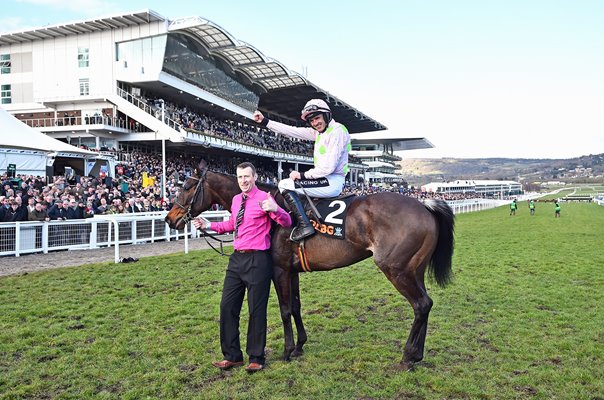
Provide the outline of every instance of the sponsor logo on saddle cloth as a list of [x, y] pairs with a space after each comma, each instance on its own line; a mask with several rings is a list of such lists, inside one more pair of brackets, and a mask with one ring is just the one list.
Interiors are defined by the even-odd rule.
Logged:
[[311, 212], [309, 218], [315, 229], [319, 233], [332, 238], [341, 239], [345, 239], [345, 223], [346, 215], [348, 211], [349, 205], [356, 196], [352, 195], [347, 195], [347, 196], [331, 198], [314, 199], [316, 208], [323, 218], [323, 221], [317, 221], [315, 216]]

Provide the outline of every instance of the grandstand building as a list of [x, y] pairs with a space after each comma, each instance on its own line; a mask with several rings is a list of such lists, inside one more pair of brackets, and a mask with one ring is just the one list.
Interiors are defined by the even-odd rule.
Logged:
[[[248, 44], [238, 40], [217, 24], [199, 17], [190, 17], [171, 20], [151, 10], [136, 12], [0, 34], [0, 106], [27, 124], [50, 136], [74, 145], [100, 150], [127, 150], [144, 148], [155, 151], [229, 158], [235, 162], [243, 159], [266, 162], [280, 175], [285, 171], [312, 165], [312, 143], [302, 143], [279, 137], [251, 122], [252, 111], [259, 109], [271, 119], [300, 126], [300, 110], [309, 98], [322, 98], [330, 104], [335, 119], [346, 126], [353, 137], [354, 153], [359, 159], [352, 158], [350, 180], [354, 182], [369, 170], [370, 178], [395, 182], [394, 161], [401, 159], [393, 153], [397, 149], [434, 147], [424, 138], [386, 138], [376, 135], [386, 130], [385, 126]], [[381, 155], [362, 154], [380, 149]]]
[[421, 190], [425, 192], [441, 193], [446, 194], [474, 194], [481, 197], [490, 198], [501, 198], [523, 194], [522, 184], [514, 181], [482, 180], [458, 180], [446, 182], [434, 182], [421, 186]]
[[373, 132], [370, 134], [353, 134], [352, 151], [349, 153], [361, 160], [367, 167], [364, 177], [366, 182], [370, 184], [405, 184], [404, 177], [397, 171], [400, 167], [395, 163], [403, 159], [395, 153], [402, 151], [434, 147], [426, 138], [407, 138], [403, 140], [385, 136], [378, 132]]

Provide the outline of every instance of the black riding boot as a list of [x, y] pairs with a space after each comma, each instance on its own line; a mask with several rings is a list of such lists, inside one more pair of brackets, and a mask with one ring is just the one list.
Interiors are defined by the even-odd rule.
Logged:
[[297, 226], [292, 231], [290, 235], [290, 240], [297, 242], [315, 233], [315, 230], [304, 211], [303, 206], [296, 192], [287, 190], [282, 193], [287, 203], [290, 210], [297, 221]]

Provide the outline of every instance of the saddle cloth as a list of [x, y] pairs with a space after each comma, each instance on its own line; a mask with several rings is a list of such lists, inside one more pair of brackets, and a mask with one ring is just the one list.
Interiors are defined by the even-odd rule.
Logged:
[[321, 215], [322, 219], [320, 222], [312, 212], [305, 198], [305, 208], [311, 222], [317, 232], [328, 237], [338, 239], [345, 239], [345, 224], [346, 216], [350, 204], [357, 196], [350, 194], [348, 195], [330, 198], [316, 198], [312, 199], [315, 206]]

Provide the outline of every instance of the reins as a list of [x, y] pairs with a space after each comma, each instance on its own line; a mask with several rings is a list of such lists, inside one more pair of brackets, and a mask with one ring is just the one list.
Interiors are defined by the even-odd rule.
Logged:
[[[222, 256], [229, 256], [233, 253], [227, 255], [224, 251], [224, 246], [223, 248], [224, 243], [228, 243], [233, 242], [233, 239], [229, 240], [225, 240], [221, 239], [210, 233], [206, 231], [202, 231], [204, 239], [208, 245], [209, 246], [215, 251]], [[219, 250], [215, 247], [208, 241], [208, 237], [212, 238], [220, 243], [220, 250]]]

